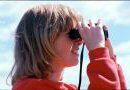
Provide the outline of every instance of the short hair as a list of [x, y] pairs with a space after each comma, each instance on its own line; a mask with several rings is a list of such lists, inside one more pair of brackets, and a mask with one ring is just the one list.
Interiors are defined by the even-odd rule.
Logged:
[[81, 16], [75, 12], [71, 7], [71, 9], [67, 6], [59, 4], [57, 5], [53, 5], [49, 4], [47, 5], [38, 5], [28, 10], [23, 16], [19, 23], [15, 33], [15, 49], [14, 53], [15, 57], [15, 62], [11, 72], [12, 80], [12, 84], [17, 80], [22, 79], [27, 77], [30, 78], [32, 77], [37, 78], [47, 78], [48, 75], [52, 72], [51, 63], [51, 58], [55, 56], [55, 53], [52, 47], [57, 37], [63, 32], [69, 32], [69, 31], [73, 26], [75, 21], [77, 24], [79, 20], [80, 20]]

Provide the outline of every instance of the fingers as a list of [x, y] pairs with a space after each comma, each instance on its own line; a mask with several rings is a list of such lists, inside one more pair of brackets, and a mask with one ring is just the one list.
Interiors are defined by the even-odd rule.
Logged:
[[84, 26], [86, 25], [82, 22], [78, 22], [77, 26], [75, 27], [78, 28], [80, 30], [87, 29], [88, 31], [89, 27], [88, 26]]
[[76, 27], [78, 30], [81, 36], [82, 36], [83, 31], [84, 33], [83, 27], [84, 25], [80, 23], [82, 22], [78, 22], [77, 26]]
[[92, 27], [97, 28], [95, 27], [101, 28], [102, 25], [101, 20], [102, 19], [98, 19], [96, 23], [95, 22], [95, 26], [92, 25], [92, 23], [91, 19], [89, 19], [88, 24], [88, 25], [91, 29]]
[[[101, 19], [97, 19], [99, 20], [95, 23], [95, 26], [99, 26], [101, 23]], [[93, 26], [92, 23], [91, 19], [89, 19], [88, 24], [89, 27], [92, 27]]]
[[99, 18], [95, 24], [95, 26], [92, 25], [92, 23], [91, 19], [89, 19], [88, 24], [86, 27], [85, 24], [83, 22], [79, 22], [76, 27], [76, 28], [81, 30], [85, 29], [90, 30], [90, 28], [99, 28], [101, 30], [108, 30], [107, 26], [102, 24], [101, 22], [101, 18], [100, 20]]
[[82, 22], [78, 22], [77, 26], [75, 27], [78, 28], [80, 30], [82, 30], [83, 29], [82, 24]]
[[105, 41], [103, 33], [103, 29], [102, 31], [100, 27], [99, 29], [100, 21], [99, 19], [97, 22], [97, 26], [92, 26], [92, 22], [93, 21], [89, 20], [88, 25], [84, 26], [86, 25], [82, 22], [79, 22], [77, 25], [77, 27], [79, 31], [79, 33], [82, 39], [86, 45], [88, 49], [89, 50], [99, 47], [104, 47], [105, 45]]
[[92, 23], [91, 19], [89, 19], [88, 26], [91, 27], [92, 27]]
[[77, 25], [77, 27], [79, 31], [79, 33], [82, 39], [85, 40], [86, 38], [87, 33], [88, 35], [89, 28], [86, 26], [85, 25], [83, 22], [79, 22]]
[[85, 25], [82, 21], [81, 25], [83, 29], [85, 26]]
[[95, 26], [99, 26], [101, 22], [101, 19], [98, 19], [97, 23], [95, 23]]

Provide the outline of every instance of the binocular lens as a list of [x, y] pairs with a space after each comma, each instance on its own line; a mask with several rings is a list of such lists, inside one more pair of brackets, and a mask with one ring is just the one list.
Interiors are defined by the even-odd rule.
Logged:
[[[69, 33], [68, 32], [69, 37], [71, 40], [82, 39], [79, 33], [78, 29], [72, 28], [74, 29], [71, 29]], [[109, 36], [107, 28], [105, 28], [103, 27], [104, 34], [105, 38], [106, 41]]]
[[80, 38], [81, 40], [81, 37], [78, 31], [78, 29], [71, 29], [69, 33], [68, 34], [70, 39], [73, 40]]
[[108, 37], [109, 39], [108, 28], [105, 26], [103, 26], [104, 35], [105, 37], [105, 39], [106, 41]]

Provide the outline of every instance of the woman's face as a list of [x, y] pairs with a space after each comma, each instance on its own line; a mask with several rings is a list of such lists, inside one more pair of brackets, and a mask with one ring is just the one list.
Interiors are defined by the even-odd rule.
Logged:
[[82, 40], [74, 40], [72, 41], [68, 36], [66, 33], [61, 33], [57, 39], [56, 40], [54, 44], [54, 51], [55, 51], [57, 56], [55, 57], [53, 61], [58, 65], [62, 66], [63, 67], [67, 67], [74, 66], [78, 64], [78, 58], [79, 54], [78, 53], [79, 47], [82, 43]]

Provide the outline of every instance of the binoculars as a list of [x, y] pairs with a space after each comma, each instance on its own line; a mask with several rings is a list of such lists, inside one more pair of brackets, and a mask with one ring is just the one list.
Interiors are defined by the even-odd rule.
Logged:
[[[82, 39], [79, 33], [79, 30], [74, 28], [73, 28], [69, 31], [68, 35], [71, 40], [73, 40]], [[81, 51], [80, 62], [80, 68], [79, 77], [79, 81], [78, 90], [80, 90], [81, 83], [82, 79], [82, 69], [83, 59], [83, 55], [84, 45], [84, 43]], [[103, 26], [103, 28], [105, 40], [107, 40], [108, 36], [108, 30], [106, 26]]]
[[[69, 33], [68, 32], [69, 37], [71, 40], [82, 39], [79, 33], [78, 29], [72, 28], [74, 29], [71, 29]], [[107, 40], [108, 36], [108, 31], [106, 26], [103, 26], [104, 36], [105, 36], [105, 40]]]
[[73, 28], [73, 29], [70, 30], [68, 34], [70, 39], [73, 40], [75, 40], [79, 38], [81, 39], [81, 37], [79, 33], [78, 29]]

